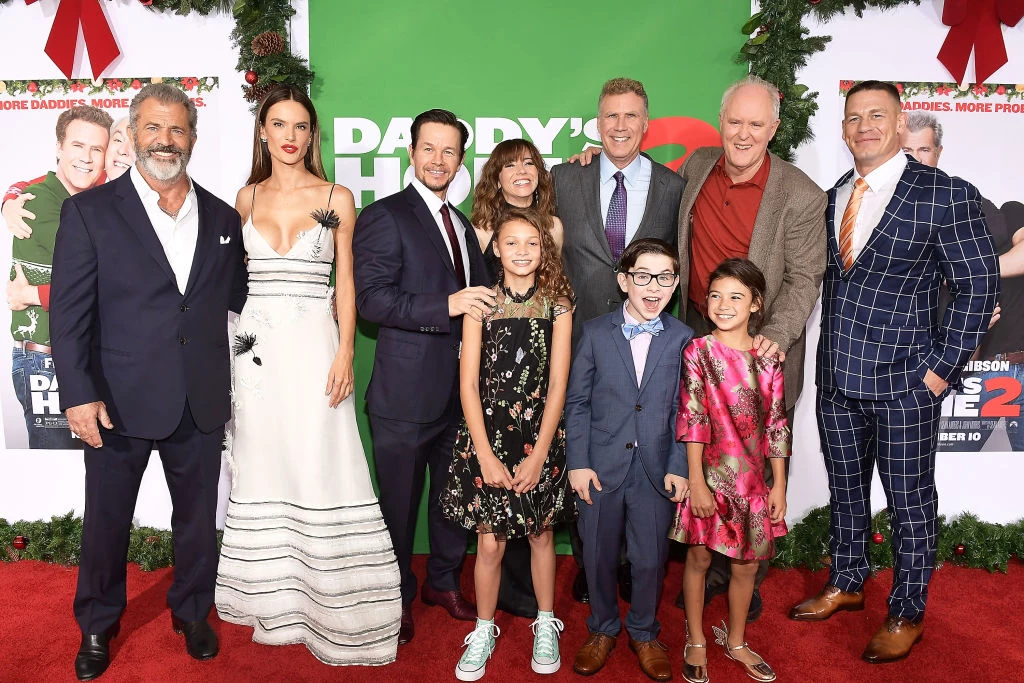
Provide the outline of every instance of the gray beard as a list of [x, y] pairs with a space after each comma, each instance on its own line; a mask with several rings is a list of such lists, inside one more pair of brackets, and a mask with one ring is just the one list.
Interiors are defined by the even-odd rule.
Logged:
[[174, 163], [155, 160], [150, 151], [143, 151], [137, 155], [137, 160], [141, 168], [149, 175], [162, 182], [169, 182], [178, 180], [184, 175], [190, 158], [190, 152], [183, 152]]

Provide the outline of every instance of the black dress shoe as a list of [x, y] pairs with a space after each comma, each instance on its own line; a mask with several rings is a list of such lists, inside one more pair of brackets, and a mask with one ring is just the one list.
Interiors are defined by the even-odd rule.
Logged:
[[402, 611], [398, 640], [398, 644], [401, 645], [408, 643], [413, 639], [415, 631], [414, 624], [411, 614], [411, 607], [405, 606]]
[[589, 591], [585, 572], [581, 569], [579, 569], [573, 584], [572, 591], [572, 595], [575, 601], [584, 604], [589, 604]]
[[185, 622], [172, 614], [172, 626], [175, 632], [184, 635], [188, 654], [196, 660], [210, 660], [218, 654], [219, 646], [216, 634], [205, 619], [192, 622]]
[[631, 604], [632, 588], [631, 565], [627, 562], [619, 566], [617, 578], [619, 595], [623, 601]]
[[759, 590], [755, 588], [753, 592], [746, 620], [748, 624], [758, 619], [761, 615], [763, 611], [763, 602]]
[[97, 678], [108, 668], [110, 659], [109, 654], [109, 642], [118, 635], [120, 625], [118, 621], [101, 634], [83, 634], [81, 644], [75, 660], [75, 669], [78, 680], [87, 681]]

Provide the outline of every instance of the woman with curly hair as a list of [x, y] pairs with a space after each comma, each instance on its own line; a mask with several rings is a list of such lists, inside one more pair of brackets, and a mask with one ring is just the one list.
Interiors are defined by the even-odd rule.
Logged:
[[482, 169], [475, 189], [471, 220], [492, 276], [497, 277], [500, 263], [491, 246], [494, 227], [500, 223], [503, 213], [514, 207], [524, 208], [531, 207], [543, 216], [550, 217], [550, 230], [557, 253], [561, 251], [562, 237], [562, 222], [557, 218], [553, 183], [550, 173], [545, 167], [540, 153], [532, 143], [524, 139], [510, 139], [498, 143]]

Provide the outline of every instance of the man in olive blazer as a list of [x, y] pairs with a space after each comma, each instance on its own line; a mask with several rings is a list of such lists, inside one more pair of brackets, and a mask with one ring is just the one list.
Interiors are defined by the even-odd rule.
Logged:
[[[786, 405], [790, 422], [802, 386], [805, 349], [805, 326], [816, 301], [826, 264], [825, 193], [801, 170], [766, 150], [779, 122], [778, 89], [761, 79], [749, 76], [725, 90], [720, 117], [722, 147], [696, 148], [678, 172], [686, 183], [678, 213], [678, 241], [680, 252], [680, 317], [700, 336], [710, 333], [711, 325], [701, 310], [708, 283], [703, 281], [717, 263], [731, 256], [746, 257], [761, 269], [766, 278], [765, 317], [760, 333], [766, 340], [759, 349], [764, 352], [783, 354]], [[730, 574], [728, 562], [714, 561], [707, 575], [705, 601], [727, 589]], [[758, 618], [762, 604], [756, 589], [749, 613], [751, 620]], [[768, 561], [762, 562], [755, 585], [759, 586], [767, 572]], [[696, 270], [701, 293], [691, 289], [691, 274]], [[682, 606], [682, 592], [676, 602]]]

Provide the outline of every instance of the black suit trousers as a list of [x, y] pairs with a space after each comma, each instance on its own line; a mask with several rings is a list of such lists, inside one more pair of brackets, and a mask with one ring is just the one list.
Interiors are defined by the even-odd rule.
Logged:
[[154, 446], [159, 452], [173, 507], [171, 523], [175, 557], [174, 580], [167, 594], [167, 603], [174, 615], [185, 621], [205, 619], [213, 604], [218, 559], [216, 516], [224, 426], [209, 432], [198, 431], [187, 402], [180, 423], [170, 437], [157, 441], [128, 437], [101, 430], [103, 445], [97, 449], [85, 445], [86, 495], [81, 557], [74, 607], [75, 618], [84, 634], [97, 634], [105, 630], [117, 620], [126, 607], [126, 566], [130, 532], [141, 480]]
[[375, 466], [378, 478], [379, 498], [382, 514], [390, 532], [401, 575], [403, 605], [408, 606], [416, 596], [417, 580], [410, 567], [421, 497], [427, 470], [430, 476], [427, 507], [430, 553], [427, 563], [427, 580], [435, 590], [445, 592], [460, 589], [460, 576], [470, 533], [443, 516], [440, 503], [441, 494], [446, 484], [455, 441], [461, 420], [461, 408], [457, 394], [452, 395], [447, 408], [437, 420], [425, 424], [384, 418], [370, 413]]

